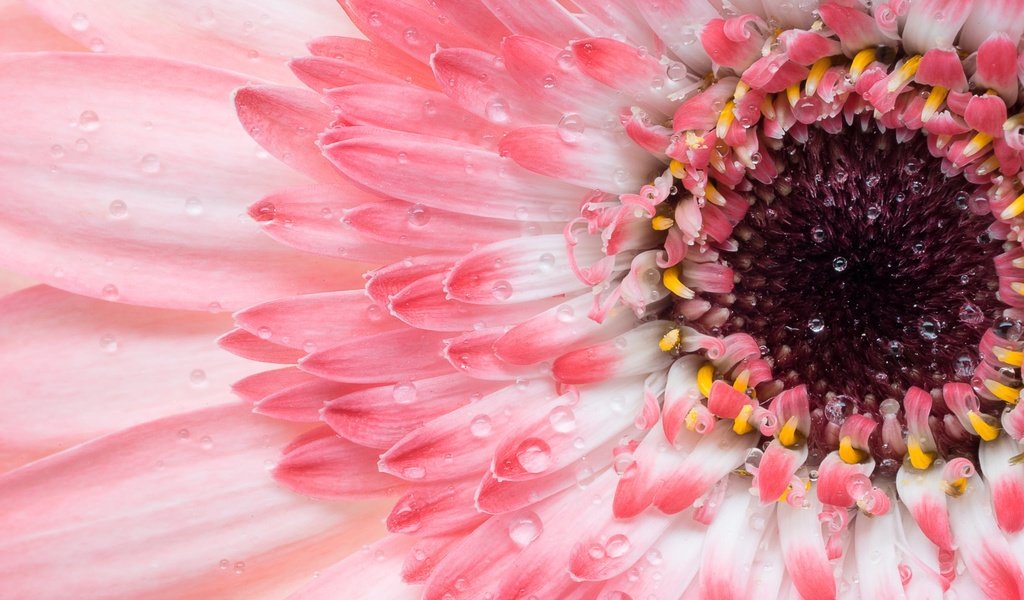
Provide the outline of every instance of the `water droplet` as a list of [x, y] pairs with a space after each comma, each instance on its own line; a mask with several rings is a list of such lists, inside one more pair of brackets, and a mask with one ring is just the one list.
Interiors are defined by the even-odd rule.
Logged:
[[219, 561], [219, 565], [220, 569], [225, 570], [227, 570], [230, 566], [230, 561], [226, 559], [223, 559]]
[[76, 31], [81, 32], [85, 31], [89, 28], [90, 24], [88, 17], [83, 13], [76, 13], [71, 17], [70, 24], [71, 28]]
[[494, 282], [491, 289], [493, 297], [501, 301], [508, 300], [512, 295], [513, 289], [510, 283], [505, 280], [499, 280]]
[[833, 261], [833, 267], [835, 271], [840, 272], [845, 271], [848, 266], [848, 261], [843, 257], [836, 257]]
[[195, 197], [190, 197], [186, 199], [185, 206], [185, 212], [188, 216], [195, 217], [201, 216], [203, 212], [203, 206], [201, 201]]
[[556, 80], [555, 76], [551, 74], [548, 74], [543, 77], [542, 82], [543, 87], [547, 89], [553, 89], [556, 85]]
[[853, 400], [850, 396], [841, 395], [830, 398], [826, 403], [824, 409], [824, 413], [828, 422], [838, 425], [842, 425], [846, 418], [845, 410], [847, 406], [851, 406]]
[[155, 154], [145, 154], [140, 161], [140, 169], [147, 174], [156, 174], [160, 172], [162, 167], [160, 160]]
[[115, 200], [110, 203], [108, 210], [111, 217], [120, 219], [126, 217], [128, 212], [127, 204], [121, 200]]
[[86, 110], [81, 113], [78, 120], [78, 126], [80, 130], [90, 132], [98, 130], [100, 126], [100, 121], [97, 113], [91, 110]]
[[955, 359], [954, 364], [954, 371], [957, 376], [962, 379], [969, 379], [974, 373], [976, 366], [975, 362], [971, 356], [966, 354], [962, 354]]
[[560, 322], [565, 323], [572, 322], [575, 318], [575, 311], [571, 305], [560, 305], [556, 310], [556, 317]]
[[403, 38], [407, 44], [414, 46], [419, 44], [421, 40], [419, 32], [416, 28], [410, 27], [405, 30], [403, 34]]
[[930, 320], [923, 320], [920, 324], [918, 330], [920, 335], [923, 339], [931, 341], [937, 339], [938, 335], [938, 325], [934, 322]]
[[201, 448], [205, 450], [209, 450], [213, 448], [214, 444], [212, 438], [209, 436], [203, 436], [200, 440], [200, 444]]
[[808, 321], [808, 329], [813, 333], [819, 333], [824, 330], [825, 326], [824, 322], [821, 318], [815, 317]]
[[880, 181], [880, 177], [877, 175], [869, 175], [865, 180], [865, 185], [869, 188], [873, 188], [877, 186]]
[[417, 391], [414, 383], [410, 381], [396, 383], [395, 386], [394, 384], [392, 395], [396, 403], [401, 404], [409, 404], [415, 401], [417, 396]]
[[488, 101], [485, 106], [485, 116], [491, 122], [500, 124], [507, 123], [510, 119], [508, 102], [502, 98], [498, 97]]
[[957, 207], [961, 210], [966, 210], [969, 206], [970, 195], [965, 191], [961, 191], [956, 194], [954, 201]]
[[811, 232], [812, 240], [819, 243], [825, 240], [826, 234], [824, 229], [820, 227], [815, 227]]
[[961, 307], [958, 314], [959, 320], [965, 323], [974, 325], [979, 324], [984, 320], [984, 315], [981, 309], [977, 305], [967, 300]]
[[542, 524], [540, 519], [535, 513], [531, 512], [514, 520], [509, 524], [509, 536], [516, 545], [522, 548], [528, 545], [538, 537], [542, 531]]
[[402, 475], [405, 479], [412, 480], [417, 480], [425, 478], [426, 472], [423, 467], [414, 466], [410, 466], [406, 467], [402, 470]]
[[269, 327], [263, 326], [265, 327], [260, 327], [257, 331], [257, 335], [260, 339], [267, 340], [272, 337], [272, 332]]
[[196, 387], [205, 387], [207, 383], [207, 375], [205, 371], [201, 369], [195, 369], [190, 372], [189, 379], [191, 384]]
[[415, 227], [422, 227], [428, 224], [431, 219], [431, 215], [428, 209], [422, 205], [418, 204], [414, 204], [407, 210], [407, 220], [409, 224]]
[[539, 258], [539, 265], [541, 270], [547, 272], [551, 271], [555, 264], [556, 259], [554, 255], [550, 253], [543, 253]]
[[102, 38], [97, 38], [90, 39], [88, 46], [91, 52], [100, 53], [105, 51], [105, 43]]
[[605, 553], [612, 558], [618, 558], [623, 556], [629, 552], [631, 548], [631, 541], [624, 535], [618, 534], [610, 537], [605, 546]]
[[925, 245], [921, 242], [916, 242], [912, 247], [912, 252], [918, 255], [923, 254], [925, 250]]
[[471, 420], [470, 427], [470, 431], [473, 436], [479, 438], [484, 438], [491, 434], [492, 428], [491, 418], [486, 415], [478, 415]]
[[516, 458], [522, 468], [529, 473], [541, 473], [547, 470], [552, 464], [551, 450], [547, 443], [538, 438], [529, 438], [521, 442], [516, 451]]
[[579, 141], [585, 130], [585, 124], [583, 119], [579, 114], [573, 113], [567, 113], [561, 117], [557, 126], [557, 131], [560, 138], [566, 143], [573, 144]]
[[101, 291], [101, 295], [104, 300], [111, 301], [115, 301], [119, 299], [119, 290], [114, 284], [108, 284], [103, 287]]
[[552, 427], [556, 432], [563, 433], [569, 433], [576, 429], [576, 418], [572, 409], [566, 406], [558, 406], [549, 413], [549, 421]]
[[666, 68], [666, 74], [669, 80], [678, 82], [686, 78], [688, 71], [685, 65], [673, 62]]
[[879, 411], [882, 416], [897, 414], [900, 408], [900, 402], [893, 398], [888, 398], [879, 405]]
[[116, 352], [118, 349], [118, 342], [116, 338], [112, 335], [103, 335], [100, 339], [100, 347], [106, 352], [111, 354]]
[[234, 565], [234, 574], [239, 575], [243, 573], [246, 567], [246, 562], [236, 562]]
[[874, 221], [879, 217], [881, 213], [881, 209], [877, 206], [870, 206], [867, 210], [866, 215], [869, 220]]

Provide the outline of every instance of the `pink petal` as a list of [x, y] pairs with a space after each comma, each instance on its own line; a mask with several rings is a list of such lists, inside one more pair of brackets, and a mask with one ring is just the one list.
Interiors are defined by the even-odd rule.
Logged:
[[672, 514], [689, 508], [694, 502], [720, 480], [741, 464], [750, 448], [756, 443], [756, 435], [750, 434], [743, 436], [736, 435], [729, 427], [716, 427], [713, 431], [703, 436], [690, 453], [669, 473], [664, 485], [658, 491], [654, 500], [655, 505], [664, 512]]
[[527, 35], [553, 43], [560, 44], [572, 39], [578, 39], [587, 36], [592, 32], [558, 0], [533, 0], [527, 4], [511, 0], [481, 0], [513, 33]]
[[1024, 598], [1024, 574], [1018, 561], [1005, 537], [997, 528], [990, 511], [990, 497], [983, 483], [976, 477], [971, 480], [966, 493], [950, 502], [950, 521], [959, 551], [971, 575], [989, 599]]
[[477, 47], [476, 41], [460, 28], [454, 27], [418, 5], [402, 0], [343, 0], [339, 3], [363, 34], [386, 45], [400, 50], [419, 61], [426, 64], [438, 47]]
[[4, 401], [0, 403], [0, 421], [5, 432], [0, 438], [0, 472], [16, 466], [120, 429], [180, 412], [233, 402], [228, 387], [237, 378], [251, 373], [260, 366], [236, 358], [218, 349], [212, 339], [230, 326], [226, 317], [128, 306], [89, 299], [39, 285], [0, 299], [0, 355], [4, 356]]
[[658, 343], [669, 328], [664, 321], [652, 321], [636, 327], [611, 341], [569, 352], [559, 357], [552, 366], [552, 374], [556, 380], [565, 383], [578, 384], [593, 383], [617, 377], [645, 374], [669, 367], [673, 360], [672, 355], [659, 349]]
[[[932, 48], [947, 49], [951, 47], [958, 34], [974, 7], [975, 0], [918, 0], [912, 3], [908, 3], [910, 7], [902, 33], [902, 44], [908, 52], [920, 54]], [[941, 14], [941, 18], [936, 17]]]
[[206, 310], [211, 307], [235, 308], [271, 297], [322, 290], [359, 279], [350, 266], [301, 255], [265, 238], [254, 223], [238, 216], [244, 206], [274, 186], [297, 182], [293, 171], [257, 156], [257, 148], [239, 127], [225, 98], [245, 80], [226, 72], [152, 59], [80, 54], [29, 54], [5, 56], [0, 67], [6, 81], [0, 92], [0, 108], [11, 117], [0, 124], [0, 135], [9, 141], [0, 152], [0, 180], [8, 183], [0, 205], [9, 217], [0, 226], [0, 238], [11, 251], [0, 256], [0, 262], [38, 280], [81, 294], [137, 304]]
[[813, 498], [809, 507], [795, 508], [785, 503], [777, 503], [778, 526], [783, 555], [788, 573], [800, 595], [808, 600], [834, 600], [836, 596], [836, 583], [827, 557], [818, 519], [820, 505]]
[[[338, 397], [365, 388], [360, 384], [340, 383], [321, 379], [296, 371], [313, 379], [311, 380], [280, 388], [267, 395], [254, 404], [253, 411], [266, 416], [289, 421], [314, 423], [321, 420], [321, 413], [326, 402]], [[238, 394], [238, 384], [234, 388]]]
[[[584, 532], [572, 549], [569, 559], [569, 570], [574, 578], [584, 581], [604, 581], [623, 573], [641, 559], [666, 531], [675, 525], [674, 518], [654, 512], [649, 512], [627, 521], [615, 520], [610, 513], [603, 511], [607, 515], [607, 519]], [[668, 559], [675, 562], [678, 558], [674, 556]]]
[[303, 53], [305, 41], [318, 35], [355, 33], [355, 28], [331, 0], [314, 0], [298, 5], [288, 2], [250, 2], [211, 3], [200, 0], [146, 0], [128, 5], [97, 0], [29, 0], [29, 4], [56, 29], [88, 48], [101, 47], [102, 51], [144, 56], [163, 57], [213, 66], [283, 82], [292, 81], [285, 64], [289, 58]]
[[[681, 90], [687, 83], [686, 78], [668, 78], [666, 66], [661, 63], [655, 55], [623, 42], [610, 38], [586, 38], [572, 42], [571, 49], [579, 67], [585, 74], [611, 88], [633, 97], [642, 107], [668, 115], [674, 110], [676, 102], [667, 99], [669, 94]], [[652, 86], [652, 81], [657, 82], [657, 86]]]
[[[376, 504], [352, 503], [340, 506], [311, 502], [289, 492], [271, 480], [266, 466], [278, 458], [278, 448], [298, 432], [298, 428], [251, 415], [246, 406], [230, 405], [178, 415], [131, 428], [23, 467], [0, 478], [0, 518], [5, 534], [0, 543], [0, 565], [5, 595], [21, 598], [66, 598], [70, 589], [77, 598], [211, 598], [237, 594], [244, 597], [281, 596], [296, 588], [312, 571], [324, 568], [354, 550], [382, 513]], [[103, 560], [83, 560], [83, 556], [103, 556]]]
[[509, 381], [540, 377], [547, 375], [547, 367], [543, 365], [514, 365], [503, 360], [494, 353], [494, 343], [507, 331], [503, 326], [473, 330], [445, 341], [444, 356], [455, 369], [478, 380], [497, 381]]
[[276, 344], [241, 329], [235, 329], [223, 335], [217, 339], [217, 344], [225, 350], [231, 353], [253, 361], [281, 364], [293, 364], [303, 357], [303, 351]]
[[766, 503], [777, 501], [790, 484], [798, 468], [803, 464], [807, 457], [806, 444], [800, 450], [796, 450], [784, 447], [778, 440], [773, 440], [765, 451], [758, 468], [757, 479], [757, 485], [761, 502]]
[[870, 47], [883, 45], [888, 41], [877, 28], [874, 18], [855, 7], [844, 6], [837, 2], [825, 2], [818, 7], [822, 20], [839, 38], [842, 44], [844, 52], [851, 56], [862, 49]]
[[374, 544], [367, 546], [321, 573], [315, 575], [316, 579], [311, 580], [297, 592], [289, 596], [287, 600], [338, 600], [339, 590], [348, 590], [360, 592], [369, 591], [389, 600], [418, 600], [422, 593], [419, 588], [408, 584], [402, 578], [404, 558], [414, 541], [407, 536], [391, 535]]
[[341, 499], [371, 497], [393, 493], [401, 483], [398, 479], [377, 470], [378, 450], [361, 446], [340, 437], [327, 426], [321, 426], [302, 435], [284, 448], [281, 460], [273, 470], [275, 480], [297, 493], [319, 499]]
[[314, 376], [303, 372], [292, 366], [259, 372], [234, 382], [231, 387], [232, 391], [240, 398], [246, 402], [254, 404], [268, 396], [286, 388], [319, 380]]
[[1011, 460], [1021, 450], [1009, 435], [1001, 435], [993, 442], [980, 444], [979, 453], [979, 461], [990, 489], [997, 524], [1006, 533], [1015, 534], [1024, 529], [1024, 466]]
[[477, 511], [473, 501], [475, 486], [469, 481], [455, 482], [443, 482], [438, 484], [417, 486], [397, 500], [393, 509], [387, 520], [387, 529], [393, 533], [414, 534], [419, 537], [442, 535], [474, 528], [490, 516]]
[[444, 335], [408, 329], [401, 329], [358, 338], [349, 338], [342, 343], [322, 351], [315, 352], [301, 361], [300, 366], [303, 370], [328, 379], [356, 383], [385, 383], [431, 377], [451, 371], [451, 367], [442, 357]]
[[0, 5], [0, 25], [5, 33], [0, 43], [0, 52], [61, 51], [83, 51], [85, 47], [59, 32], [34, 13], [19, 0], [1, 0]]
[[716, 516], [708, 529], [702, 556], [700, 574], [700, 587], [704, 596], [710, 599], [743, 598], [753, 576], [758, 574], [752, 565], [761, 552], [765, 538], [774, 537], [775, 531], [770, 525], [774, 520], [774, 506], [760, 505], [749, 492], [749, 480], [731, 477]]
[[1013, 105], [1017, 100], [1018, 95], [1017, 68], [1017, 44], [1012, 40], [1018, 40], [1019, 36], [1011, 39], [1004, 34], [994, 34], [980, 45], [977, 55], [977, 70], [972, 80], [979, 87], [996, 91], [1006, 104]]
[[671, 51], [682, 60], [695, 72], [700, 73], [707, 72], [712, 64], [700, 43], [696, 43], [703, 28], [711, 19], [719, 17], [718, 13], [707, 0], [636, 0], [637, 8], [651, 27]]

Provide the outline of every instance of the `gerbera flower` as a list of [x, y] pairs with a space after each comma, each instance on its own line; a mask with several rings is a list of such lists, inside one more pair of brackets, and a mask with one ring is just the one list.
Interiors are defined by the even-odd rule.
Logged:
[[[113, 182], [175, 198], [178, 222], [197, 223], [196, 249], [177, 245], [182, 226], [135, 218], [133, 200], [109, 198], [102, 227], [85, 227], [72, 242], [41, 237], [33, 212], [2, 226], [21, 247], [8, 262], [45, 281], [107, 300], [218, 312], [277, 296], [239, 311], [219, 345], [244, 358], [280, 366], [239, 380], [234, 389], [261, 418], [229, 405], [145, 424], [20, 468], [3, 478], [11, 571], [65, 557], [70, 541], [102, 550], [109, 523], [68, 535], [73, 519], [126, 519], [106, 503], [126, 490], [151, 507], [164, 469], [181, 470], [199, 502], [154, 510], [162, 518], [201, 513], [142, 536], [188, 550], [209, 544], [202, 524], [232, 529], [222, 559], [177, 562], [150, 550], [143, 570], [164, 578], [205, 565], [177, 594], [285, 592], [307, 578], [296, 597], [467, 598], [1017, 598], [1024, 595], [1024, 574], [1015, 555], [1024, 525], [1023, 437], [1024, 271], [1019, 54], [1024, 4], [1005, 1], [830, 2], [662, 0], [556, 2], [346, 0], [341, 6], [366, 38], [314, 37], [289, 69], [306, 87], [248, 83], [233, 74], [150, 59], [35, 55], [3, 59], [14, 82], [57, 77], [49, 96], [4, 87], [19, 117], [42, 104], [53, 132], [72, 126], [94, 160], [133, 161], [131, 174], [88, 181], [98, 191]], [[350, 499], [390, 496], [389, 537], [327, 568], [348, 520], [339, 507], [373, 510]], [[66, 90], [98, 79], [119, 120], [173, 129], [175, 137], [92, 139], [105, 114]], [[235, 138], [204, 146], [174, 143], [211, 125], [226, 91], [239, 86], [234, 103], [244, 128], [278, 163], [259, 157]], [[51, 177], [24, 178], [42, 189], [67, 190], [85, 171], [54, 147]], [[225, 186], [254, 199], [245, 221], [212, 210], [205, 197]], [[236, 48], [237, 32], [208, 61], [238, 69], [242, 54], [282, 82], [277, 66]], [[86, 467], [93, 460], [134, 471], [111, 490], [98, 490]], [[80, 42], [99, 40], [85, 11], [61, 22], [55, 9], [42, 12]], [[55, 292], [36, 289], [10, 298], [8, 311], [47, 314], [36, 305]], [[46, 495], [55, 476], [82, 482], [86, 500]], [[175, 593], [118, 572], [115, 593]], [[39, 248], [75, 243], [69, 264], [53, 264]], [[167, 110], [163, 99], [184, 87], [199, 87], [190, 103]], [[35, 116], [10, 124], [9, 136], [40, 136]], [[372, 265], [362, 290], [349, 287], [353, 261]], [[198, 176], [207, 161], [224, 174], [216, 188]], [[52, 438], [25, 451], [29, 459], [60, 447]], [[227, 456], [195, 465], [190, 460], [223, 445]], [[216, 29], [216, 10], [202, 8], [198, 26]], [[163, 38], [128, 34], [137, 51]], [[94, 233], [129, 228], [113, 246]], [[207, 385], [205, 368], [188, 371], [193, 388]], [[102, 350], [119, 352], [118, 336], [102, 334]], [[18, 594], [46, 587], [15, 578]], [[155, 271], [144, 253], [166, 248]], [[73, 585], [96, 576], [77, 567]], [[248, 238], [254, 220], [268, 237]], [[243, 545], [258, 530], [258, 553]], [[189, 47], [180, 56], [208, 59]]]

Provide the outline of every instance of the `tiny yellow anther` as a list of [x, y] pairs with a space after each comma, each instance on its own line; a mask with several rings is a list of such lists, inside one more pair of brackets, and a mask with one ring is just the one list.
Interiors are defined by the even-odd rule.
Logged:
[[716, 133], [719, 139], [724, 138], [728, 132], [730, 127], [736, 118], [733, 110], [735, 105], [734, 101], [728, 101], [725, 105], [720, 114], [717, 123]]
[[737, 376], [733, 384], [734, 389], [741, 392], [745, 392], [749, 386], [750, 373], [749, 369], [743, 369]]
[[998, 360], [1003, 363], [1011, 366], [1020, 367], [1024, 364], [1024, 352], [1010, 350], [1002, 347], [995, 346], [992, 350]]
[[737, 85], [734, 92], [733, 99], [737, 101], [744, 97], [750, 90], [750, 86], [746, 83], [741, 80]]
[[923, 108], [921, 118], [923, 122], [927, 122], [935, 113], [945, 100], [949, 91], [948, 89], [940, 86], [934, 86], [930, 92]]
[[993, 139], [991, 135], [983, 132], [978, 132], [971, 140], [965, 148], [963, 155], [965, 157], [970, 157], [976, 154], [989, 145]]
[[860, 51], [856, 54], [851, 64], [849, 71], [852, 80], [856, 80], [871, 63], [875, 60], [877, 53], [876, 49], [872, 48], [868, 48]]
[[1014, 259], [1011, 263], [1014, 267], [1022, 269], [1024, 269], [1024, 257]]
[[692, 299], [696, 294], [679, 280], [679, 269], [676, 265], [664, 270], [662, 280], [666, 288], [675, 295], [685, 299]]
[[798, 434], [799, 434], [798, 428], [799, 420], [797, 416], [791, 416], [786, 422], [778, 433], [778, 439], [781, 444], [786, 447], [791, 447], [797, 444], [799, 440]]
[[789, 103], [792, 107], [795, 107], [800, 97], [800, 92], [801, 92], [799, 83], [795, 83], [787, 87], [786, 90], [787, 99]]
[[985, 419], [981, 415], [974, 411], [968, 411], [968, 420], [974, 428], [979, 437], [985, 441], [993, 441], [998, 437], [1000, 429]]
[[846, 464], [859, 464], [867, 457], [867, 453], [854, 447], [850, 436], [845, 436], [841, 438], [838, 453], [839, 451], [839, 456]]
[[812, 66], [805, 82], [804, 93], [808, 96], [813, 96], [816, 91], [818, 85], [831, 65], [831, 59], [828, 57], [817, 60]]
[[1001, 400], [1010, 404], [1017, 404], [1020, 390], [1013, 388], [991, 379], [985, 379], [984, 382], [985, 387], [995, 396]]
[[717, 190], [713, 184], [709, 181], [705, 187], [705, 199], [713, 204], [720, 206], [724, 206], [726, 203], [725, 197]]
[[1011, 282], [1011, 288], [1017, 293], [1024, 296], [1024, 283], [1018, 282]]
[[911, 465], [915, 468], [921, 470], [927, 469], [933, 463], [935, 458], [933, 453], [924, 451], [919, 441], [911, 435], [907, 441], [907, 447]]
[[709, 397], [714, 379], [714, 367], [711, 363], [707, 363], [698, 370], [697, 377], [697, 381], [698, 389], [704, 397]]
[[998, 169], [1000, 164], [998, 157], [993, 154], [975, 168], [975, 174], [982, 176], [991, 173]]
[[743, 435], [752, 431], [753, 427], [749, 424], [749, 419], [753, 412], [753, 407], [749, 404], [743, 406], [734, 421], [733, 426], [733, 431], [738, 435]]
[[888, 92], [895, 92], [915, 75], [920, 65], [922, 58], [919, 54], [907, 59], [899, 68], [895, 73], [896, 76], [891, 79], [887, 85]]
[[967, 483], [967, 478], [962, 477], [950, 482], [943, 481], [944, 490], [947, 495], [953, 497], [960, 497], [966, 491]]
[[696, 409], [691, 409], [687, 414], [685, 420], [685, 425], [689, 431], [694, 431], [697, 425], [698, 419], [698, 413]]
[[652, 229], [659, 231], [664, 231], [669, 229], [674, 226], [675, 223], [673, 219], [668, 217], [662, 216], [655, 216], [651, 221]]
[[675, 348], [679, 344], [681, 337], [681, 331], [677, 328], [673, 328], [664, 335], [659, 342], [659, 348], [664, 352], [668, 352]]
[[1018, 216], [1022, 213], [1024, 213], [1024, 194], [1021, 194], [1000, 213], [1000, 218], [1005, 220], [1014, 218]]
[[670, 163], [669, 168], [670, 172], [674, 178], [678, 179], [682, 179], [686, 176], [686, 171], [685, 167], [683, 163], [677, 160], [673, 159]]
[[775, 119], [777, 115], [774, 104], [772, 95], [766, 95], [763, 100], [760, 107], [760, 112], [768, 119]]
[[945, 147], [952, 140], [952, 136], [947, 134], [943, 134], [941, 135], [937, 135], [935, 139], [935, 144], [937, 149], [941, 149]]

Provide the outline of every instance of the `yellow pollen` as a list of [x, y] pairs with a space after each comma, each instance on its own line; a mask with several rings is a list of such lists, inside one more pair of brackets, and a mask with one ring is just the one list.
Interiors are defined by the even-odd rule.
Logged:
[[680, 275], [678, 266], [671, 266], [663, 272], [663, 283], [668, 290], [677, 296], [687, 299], [692, 299], [696, 294], [684, 284], [683, 284], [679, 278]]
[[800, 85], [798, 82], [787, 87], [786, 92], [787, 98], [789, 103], [791, 107], [795, 107], [800, 97]]
[[726, 203], [724, 196], [718, 192], [714, 185], [709, 181], [705, 187], [705, 198], [713, 204], [720, 206], [724, 206]]
[[1019, 390], [1005, 385], [997, 381], [990, 379], [985, 379], [984, 382], [985, 387], [994, 395], [1005, 402], [1011, 404], [1016, 404], [1019, 396]]
[[946, 99], [949, 89], [940, 86], [936, 86], [932, 88], [926, 101], [921, 117], [923, 122], [927, 122], [934, 114]]
[[815, 62], [811, 68], [805, 83], [805, 95], [813, 96], [821, 80], [827, 71], [831, 66], [831, 60], [828, 56]]
[[966, 491], [967, 483], [967, 478], [962, 477], [950, 482], [943, 482], [944, 486], [944, 490], [947, 495], [955, 498], [961, 496]]
[[739, 373], [733, 384], [733, 388], [738, 391], [743, 392], [747, 390], [749, 382], [750, 373], [749, 369], [745, 369]]
[[890, 92], [895, 92], [915, 75], [920, 65], [922, 57], [918, 54], [907, 59], [899, 68], [895, 73], [897, 75], [889, 82], [886, 89]]
[[990, 144], [993, 138], [989, 134], [982, 132], [978, 132], [971, 140], [967, 146], [965, 147], [963, 157], [969, 157], [975, 155]]
[[655, 216], [651, 221], [652, 229], [659, 231], [664, 231], [669, 229], [674, 226], [675, 222], [672, 218], [661, 216]]
[[979, 175], [986, 175], [996, 170], [999, 166], [998, 156], [992, 155], [980, 164], [974, 171]]
[[938, 135], [935, 140], [936, 148], [940, 149], [944, 148], [951, 140], [953, 136], [947, 135]]
[[968, 417], [969, 421], [974, 428], [980, 438], [989, 442], [995, 440], [998, 436], [1000, 431], [998, 427], [992, 424], [981, 415], [974, 411], [968, 411]]
[[733, 426], [733, 431], [740, 436], [750, 432], [754, 429], [749, 423], [749, 419], [753, 412], [753, 407], [749, 404], [743, 406], [734, 421]]
[[718, 120], [716, 132], [720, 139], [725, 137], [730, 127], [735, 120], [735, 116], [733, 111], [735, 104], [733, 101], [728, 101], [720, 113]]
[[737, 85], [734, 93], [733, 98], [737, 101], [744, 97], [749, 90], [750, 90], [750, 86], [741, 80]]
[[691, 409], [687, 414], [685, 420], [685, 424], [688, 430], [695, 431], [697, 425], [698, 417], [698, 413], [695, 409]]
[[[789, 495], [793, 488], [792, 485], [786, 487], [786, 489], [780, 496], [778, 501], [784, 503], [787, 501]], [[805, 491], [809, 491], [811, 487], [811, 483], [808, 479], [805, 483]]]
[[681, 338], [681, 334], [680, 330], [674, 328], [669, 331], [663, 336], [659, 342], [659, 348], [664, 352], [668, 352], [675, 348], [679, 343]]
[[872, 48], [868, 48], [858, 52], [855, 56], [850, 67], [849, 73], [852, 79], [856, 80], [871, 63], [875, 60], [877, 53], [876, 49]]
[[1023, 257], [1012, 260], [1012, 264], [1014, 267], [1024, 269], [1024, 257]]
[[866, 452], [863, 451], [854, 447], [850, 436], [845, 436], [840, 440], [839, 451], [839, 456], [846, 464], [860, 464], [867, 456]]
[[714, 367], [711, 363], [707, 363], [698, 370], [697, 377], [697, 381], [698, 389], [704, 397], [709, 397], [714, 379]]
[[788, 448], [796, 445], [799, 441], [799, 432], [797, 428], [799, 423], [798, 417], [793, 416], [788, 419], [779, 432], [778, 437], [779, 440], [782, 445]]
[[768, 119], [774, 119], [777, 117], [773, 101], [771, 95], [766, 95], [761, 104], [760, 109], [761, 113]]
[[1000, 213], [1000, 218], [1005, 220], [1017, 217], [1022, 213], [1024, 213], [1024, 194], [1021, 194], [1009, 205]]
[[703, 137], [698, 135], [692, 131], [688, 131], [686, 134], [686, 145], [692, 149], [697, 149], [701, 147], [706, 143]]
[[993, 347], [993, 353], [999, 361], [1005, 364], [1017, 367], [1021, 367], [1024, 362], [1024, 352], [1010, 350], [1008, 349], [996, 346], [997, 347]]
[[1018, 282], [1011, 282], [1011, 288], [1020, 295], [1024, 295], [1024, 283]]
[[926, 469], [931, 466], [935, 458], [933, 453], [924, 451], [919, 441], [914, 436], [909, 436], [907, 442], [908, 453], [910, 460], [912, 466], [917, 469], [922, 470]]
[[683, 179], [686, 174], [686, 170], [684, 164], [677, 160], [673, 159], [670, 163], [669, 168], [671, 175], [677, 179]]

